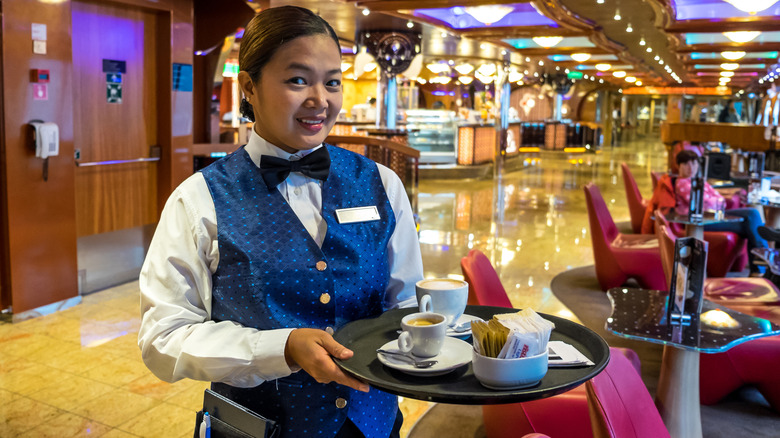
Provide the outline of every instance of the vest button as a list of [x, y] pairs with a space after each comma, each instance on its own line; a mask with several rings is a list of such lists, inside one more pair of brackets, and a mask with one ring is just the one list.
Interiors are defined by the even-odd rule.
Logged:
[[327, 304], [330, 302], [331, 298], [330, 294], [326, 293], [322, 293], [319, 299], [322, 304]]
[[338, 397], [340, 398], [337, 398], [335, 403], [337, 408], [342, 409], [346, 407], [347, 403], [347, 402], [344, 398]]
[[301, 191], [300, 187], [296, 187], [294, 190], [294, 194], [297, 196], [300, 196], [301, 192]]
[[323, 271], [327, 269], [327, 263], [324, 261], [318, 261], [315, 266], [318, 271]]
[[325, 328], [325, 330], [328, 334], [333, 335], [334, 333], [334, 328], [329, 326]]

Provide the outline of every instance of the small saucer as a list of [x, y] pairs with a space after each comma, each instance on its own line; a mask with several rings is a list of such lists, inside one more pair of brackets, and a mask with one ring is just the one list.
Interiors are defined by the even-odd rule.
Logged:
[[[475, 316], [466, 314], [462, 314], [458, 319], [453, 326], [456, 326], [463, 323], [475, 321], [483, 321], [482, 318]], [[448, 328], [446, 332], [446, 336], [459, 337], [466, 337], [472, 334], [471, 328], [461, 332], [457, 332], [451, 328]]]
[[[436, 360], [437, 363], [429, 368], [421, 369], [416, 368], [411, 364], [400, 359], [396, 359], [392, 357], [377, 353], [377, 358], [382, 364], [386, 366], [408, 374], [420, 376], [436, 376], [445, 374], [471, 362], [473, 347], [466, 342], [456, 338], [446, 337], [444, 343], [442, 350], [438, 355], [430, 358], [418, 358], [424, 360]], [[397, 340], [393, 340], [379, 347], [385, 350], [400, 352], [398, 345]]]

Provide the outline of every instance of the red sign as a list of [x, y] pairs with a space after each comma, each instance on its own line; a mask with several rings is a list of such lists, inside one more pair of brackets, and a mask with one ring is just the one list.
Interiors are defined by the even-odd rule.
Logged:
[[657, 87], [648, 86], [644, 87], [639, 87], [623, 88], [623, 94], [640, 95], [654, 94], [663, 95], [680, 95], [684, 94], [689, 95], [715, 95], [726, 96], [732, 94], [730, 87], [722, 86], [724, 87]]
[[44, 83], [33, 83], [33, 100], [48, 100], [48, 84]]

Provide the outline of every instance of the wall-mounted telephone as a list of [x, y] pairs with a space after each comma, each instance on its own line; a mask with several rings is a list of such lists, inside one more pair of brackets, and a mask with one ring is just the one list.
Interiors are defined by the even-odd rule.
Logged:
[[57, 124], [49, 122], [40, 122], [36, 121], [29, 124], [33, 127], [33, 140], [35, 145], [36, 157], [45, 158], [58, 155], [59, 151], [59, 132]]
[[43, 180], [48, 181], [48, 157], [59, 155], [59, 130], [57, 124], [49, 122], [44, 122], [40, 120], [32, 120], [29, 124], [32, 128], [32, 141], [36, 156], [43, 159]]

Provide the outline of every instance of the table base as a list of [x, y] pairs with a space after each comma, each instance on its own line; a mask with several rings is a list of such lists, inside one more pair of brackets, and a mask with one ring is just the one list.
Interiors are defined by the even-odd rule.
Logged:
[[656, 405], [667, 428], [672, 438], [701, 438], [702, 434], [699, 384], [700, 352], [685, 350], [666, 345], [663, 351], [662, 367], [658, 384], [656, 399]]

